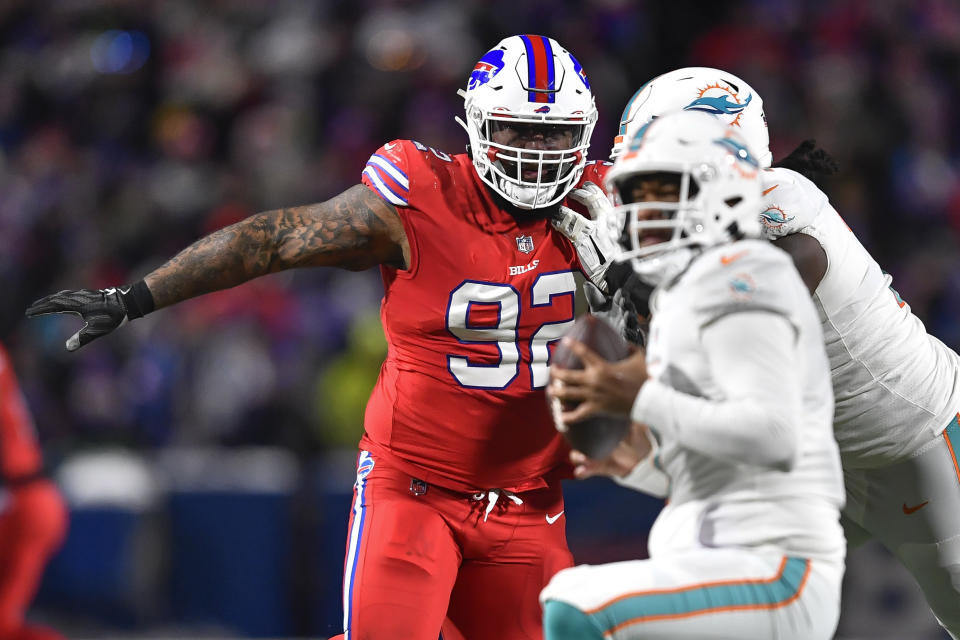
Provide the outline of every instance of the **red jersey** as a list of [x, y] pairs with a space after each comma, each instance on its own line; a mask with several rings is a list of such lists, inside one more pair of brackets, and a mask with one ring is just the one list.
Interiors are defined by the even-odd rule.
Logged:
[[42, 469], [42, 456], [36, 440], [33, 422], [21, 392], [7, 352], [0, 345], [0, 486], [6, 481], [13, 481], [34, 475]]
[[[363, 173], [363, 183], [397, 207], [411, 248], [408, 270], [381, 267], [385, 290], [380, 312], [389, 350], [367, 407], [362, 448], [390, 457], [408, 473], [425, 481], [460, 490], [495, 488], [526, 490], [544, 485], [543, 477], [565, 467], [568, 449], [556, 431], [544, 396], [552, 346], [574, 322], [576, 296], [584, 279], [574, 247], [542, 217], [535, 214], [513, 216], [499, 206], [465, 154], [451, 156], [413, 141], [400, 140], [385, 144], [370, 159]], [[602, 185], [607, 163], [589, 163], [581, 180]]]

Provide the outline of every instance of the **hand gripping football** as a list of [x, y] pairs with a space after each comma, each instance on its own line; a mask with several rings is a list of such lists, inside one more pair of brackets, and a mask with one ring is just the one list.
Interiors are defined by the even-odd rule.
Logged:
[[[608, 456], [627, 433], [630, 427], [630, 420], [627, 416], [596, 415], [571, 424], [559, 424], [558, 412], [554, 411], [555, 418], [558, 422], [557, 426], [571, 446], [594, 459], [602, 459]], [[603, 358], [610, 361], [620, 361], [630, 354], [628, 343], [606, 322], [590, 314], [584, 314], [579, 317], [566, 335], [584, 344]], [[559, 368], [576, 369], [584, 369], [584, 364], [576, 355], [561, 342], [555, 348], [552, 355], [552, 363]], [[563, 408], [570, 409], [575, 407], [569, 406]]]

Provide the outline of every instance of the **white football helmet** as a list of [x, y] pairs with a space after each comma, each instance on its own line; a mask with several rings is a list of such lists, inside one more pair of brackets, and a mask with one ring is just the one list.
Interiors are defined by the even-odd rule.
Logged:
[[646, 83], [631, 97], [621, 117], [620, 127], [611, 152], [611, 160], [621, 155], [633, 134], [646, 123], [667, 113], [680, 110], [701, 111], [715, 115], [727, 124], [739, 127], [749, 147], [756, 155], [762, 169], [769, 167], [772, 161], [772, 156], [769, 150], [769, 135], [761, 97], [745, 82], [733, 74], [721, 70], [704, 67], [686, 67], [663, 74]]
[[[746, 237], [761, 237], [761, 226], [757, 213], [761, 200], [760, 166], [738, 130], [727, 125], [715, 116], [695, 112], [679, 111], [653, 120], [638, 131], [605, 177], [607, 189], [621, 202], [603, 223], [604, 232], [616, 237], [625, 251], [616, 260], [631, 260], [634, 271], [646, 282], [655, 286], [681, 272], [699, 251], [708, 247]], [[678, 186], [677, 201], [636, 201], [635, 189], [644, 181], [655, 178], [670, 181]]]
[[[465, 90], [458, 91], [465, 101], [466, 120], [456, 119], [468, 132], [474, 166], [483, 181], [512, 204], [523, 209], [543, 208], [561, 201], [579, 180], [586, 162], [590, 138], [597, 118], [597, 112], [588, 79], [579, 62], [553, 39], [535, 35], [519, 35], [506, 38], [482, 57], [473, 69]], [[545, 141], [538, 150], [496, 142], [494, 137], [509, 138], [509, 129], [530, 131], [532, 127]]]

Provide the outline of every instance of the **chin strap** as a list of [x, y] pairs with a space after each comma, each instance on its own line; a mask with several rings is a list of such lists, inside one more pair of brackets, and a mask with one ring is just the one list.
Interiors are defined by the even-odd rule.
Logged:
[[500, 186], [505, 197], [513, 204], [521, 208], [532, 209], [536, 209], [542, 207], [553, 198], [558, 187], [556, 186], [539, 191], [535, 188], [529, 187], [523, 187], [500, 179]]

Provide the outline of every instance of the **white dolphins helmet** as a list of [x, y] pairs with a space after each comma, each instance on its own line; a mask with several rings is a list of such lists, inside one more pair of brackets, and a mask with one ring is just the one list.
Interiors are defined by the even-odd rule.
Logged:
[[651, 120], [667, 113], [680, 110], [701, 111], [715, 115], [729, 125], [738, 127], [751, 150], [757, 155], [761, 168], [768, 168], [773, 160], [769, 148], [769, 135], [761, 97], [745, 82], [733, 74], [721, 70], [704, 67], [685, 67], [661, 75], [647, 82], [631, 97], [621, 117], [620, 127], [611, 152], [611, 160], [622, 154], [627, 142], [638, 129]]
[[[483, 181], [513, 205], [523, 209], [544, 208], [560, 202], [579, 180], [586, 162], [590, 138], [597, 119], [597, 112], [587, 76], [575, 57], [551, 38], [535, 35], [517, 35], [506, 38], [482, 57], [475, 66], [464, 91], [458, 91], [465, 101], [466, 120], [456, 119], [468, 132], [474, 166]], [[494, 142], [495, 133], [511, 128], [535, 128], [544, 135], [545, 142], [554, 136], [563, 139], [562, 148], [528, 149]], [[565, 142], [569, 133], [571, 141]]]
[[[696, 253], [705, 248], [745, 237], [760, 237], [762, 228], [757, 215], [761, 200], [760, 166], [738, 129], [727, 125], [715, 116], [697, 112], [679, 111], [656, 118], [638, 130], [606, 176], [607, 189], [621, 202], [602, 224], [605, 233], [614, 235], [624, 251], [616, 260], [631, 260], [634, 271], [645, 281], [655, 286], [683, 271]], [[679, 188], [677, 201], [635, 201], [634, 189], [643, 181], [653, 178], [675, 178]]]

